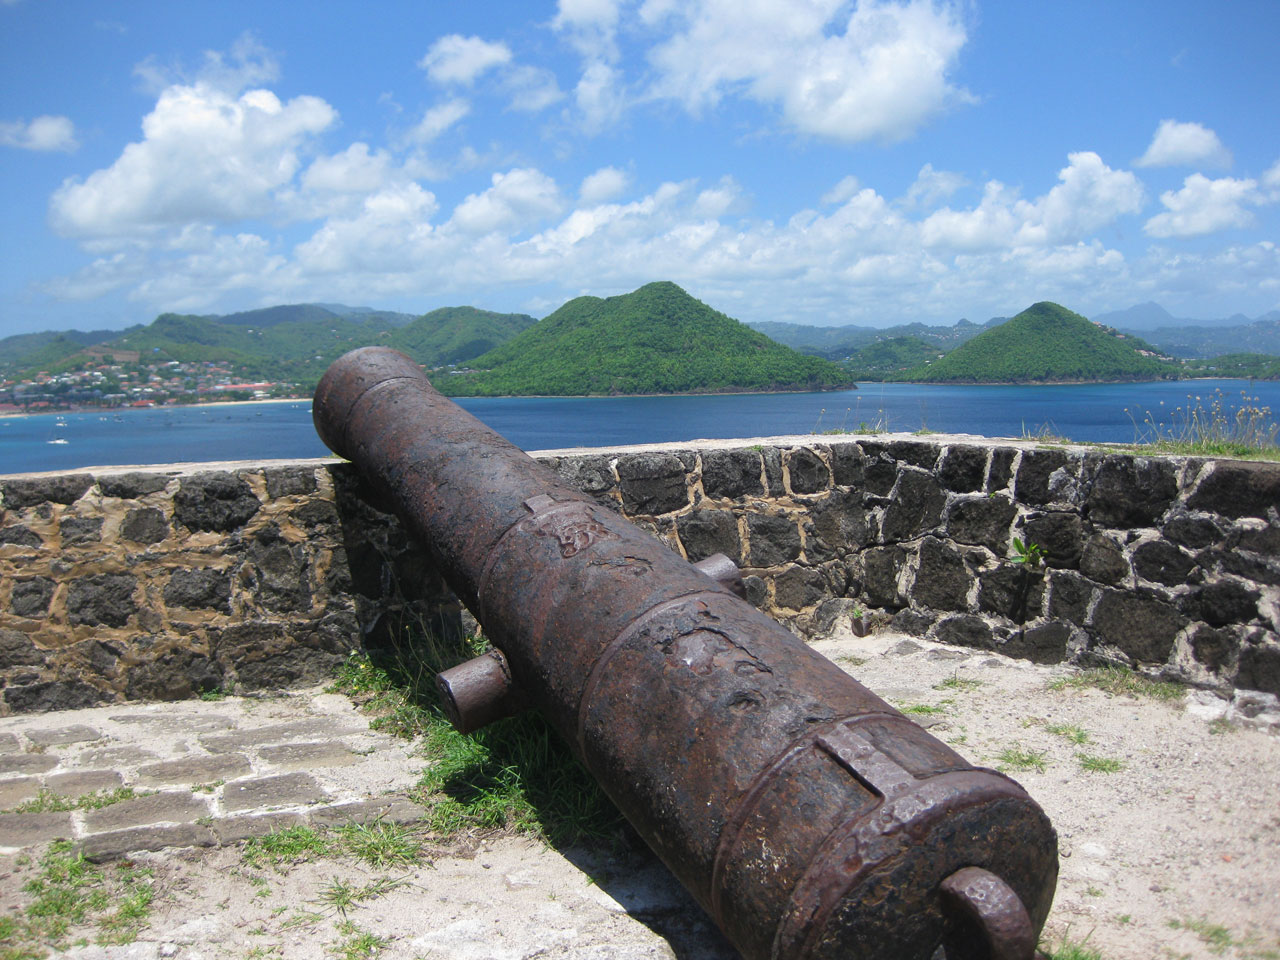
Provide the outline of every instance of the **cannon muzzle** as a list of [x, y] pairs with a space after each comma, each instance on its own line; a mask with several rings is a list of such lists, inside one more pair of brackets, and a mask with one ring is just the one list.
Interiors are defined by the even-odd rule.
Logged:
[[1041, 809], [1016, 782], [997, 772], [975, 767], [734, 593], [735, 574], [718, 563], [701, 570], [614, 512], [571, 487], [433, 389], [416, 363], [391, 349], [372, 347], [349, 352], [332, 365], [317, 388], [313, 410], [319, 436], [390, 500], [499, 653], [461, 677], [442, 676], [442, 690], [472, 727], [527, 705], [545, 715], [643, 838], [748, 960], [1030, 960], [1054, 894], [1058, 866], [1056, 834]]

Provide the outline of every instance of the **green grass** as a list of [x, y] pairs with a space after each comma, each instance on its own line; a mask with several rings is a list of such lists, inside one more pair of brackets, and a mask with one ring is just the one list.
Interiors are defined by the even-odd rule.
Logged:
[[121, 787], [110, 790], [98, 791], [73, 798], [43, 789], [40, 790], [37, 796], [3, 812], [4, 813], [35, 813], [98, 809], [126, 800], [149, 795], [155, 791], [136, 791], [131, 787]]
[[1037, 751], [1018, 746], [1003, 749], [997, 757], [999, 764], [997, 769], [1019, 771], [1034, 770], [1041, 773], [1045, 772], [1047, 751]]
[[61, 949], [67, 946], [71, 933], [86, 927], [96, 928], [96, 942], [103, 945], [121, 945], [132, 943], [147, 924], [154, 895], [151, 871], [126, 862], [107, 869], [90, 863], [65, 839], [51, 843], [36, 867], [34, 875], [21, 886], [30, 899], [23, 909], [0, 918], [0, 957], [4, 960], [25, 960], [45, 957], [50, 949]]
[[341, 960], [366, 960], [375, 956], [391, 942], [388, 938], [380, 937], [361, 929], [351, 921], [344, 921], [338, 925], [338, 931], [344, 938], [337, 943], [330, 945], [330, 951]]
[[975, 690], [983, 686], [983, 682], [979, 680], [970, 678], [960, 678], [956, 673], [952, 677], [946, 679], [935, 685], [933, 689], [942, 690], [950, 689], [964, 691], [970, 691]]
[[1073, 941], [1067, 936], [1057, 945], [1052, 947], [1042, 943], [1040, 948], [1049, 960], [1103, 960], [1102, 954], [1097, 950], [1087, 946], [1087, 938], [1083, 941]]
[[1175, 919], [1168, 921], [1168, 926], [1172, 929], [1185, 929], [1195, 933], [1202, 942], [1208, 945], [1210, 952], [1219, 955], [1233, 946], [1243, 945], [1243, 941], [1237, 942], [1228, 928], [1220, 924], [1212, 924], [1204, 918], [1194, 920], [1179, 920]]
[[901, 708], [903, 713], [909, 715], [933, 715], [946, 714], [946, 705], [913, 704]]
[[1181, 699], [1185, 691], [1181, 685], [1173, 682], [1153, 680], [1118, 665], [1087, 669], [1079, 673], [1052, 681], [1049, 685], [1049, 690], [1060, 691], [1071, 689], [1094, 688], [1115, 695], [1124, 695], [1170, 701]]
[[408, 829], [397, 824], [376, 821], [371, 823], [351, 823], [344, 826], [338, 831], [338, 838], [346, 851], [377, 868], [409, 865], [417, 862], [422, 857], [422, 844]]
[[1135, 443], [1142, 446], [1143, 452], [1252, 459], [1280, 460], [1280, 446], [1277, 441], [1280, 428], [1270, 407], [1260, 405], [1259, 398], [1242, 391], [1239, 405], [1229, 404], [1222, 390], [1216, 389], [1205, 402], [1199, 395], [1188, 395], [1186, 405], [1156, 414], [1149, 410], [1142, 413], [1140, 421], [1135, 411], [1126, 410], [1135, 428]]
[[[338, 878], [332, 880], [321, 889], [318, 902], [323, 905], [331, 908], [344, 917], [348, 910], [364, 902], [378, 898], [394, 890], [403, 884], [405, 880], [385, 877], [381, 877], [370, 883], [362, 885], [351, 883]], [[316, 920], [322, 915], [311, 914]]]
[[374, 659], [356, 654], [343, 666], [330, 690], [353, 696], [372, 717], [371, 726], [420, 741], [425, 756], [431, 761], [414, 793], [414, 799], [426, 806], [428, 827], [446, 836], [475, 831], [509, 830], [555, 843], [616, 840], [623, 823], [618, 812], [547, 723], [534, 712], [503, 720], [466, 736], [457, 733], [445, 718], [434, 684], [435, 673], [482, 653], [487, 645], [471, 637], [449, 645], [417, 629], [408, 629], [393, 648]]
[[245, 862], [254, 867], [270, 866], [278, 868], [291, 864], [333, 854], [336, 849], [332, 837], [309, 826], [300, 825], [272, 832], [260, 837], [251, 838], [245, 842], [242, 855]]
[[1054, 735], [1062, 737], [1074, 744], [1081, 745], [1089, 742], [1089, 733], [1081, 727], [1077, 725], [1054, 724], [1045, 726], [1046, 731]]
[[1083, 753], [1076, 753], [1076, 758], [1082, 769], [1090, 772], [1113, 773], [1124, 769], [1125, 765], [1121, 760]]

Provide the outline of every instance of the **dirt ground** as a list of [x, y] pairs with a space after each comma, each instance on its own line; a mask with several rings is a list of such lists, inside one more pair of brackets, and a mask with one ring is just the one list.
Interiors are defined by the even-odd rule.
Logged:
[[[1045, 808], [1060, 834], [1061, 876], [1044, 946], [1074, 960], [1181, 960], [1275, 960], [1280, 954], [1280, 735], [1222, 717], [1226, 704], [1204, 695], [1166, 702], [1075, 687], [1050, 689], [1051, 681], [1074, 672], [890, 635], [829, 640], [817, 648], [978, 764], [1009, 767], [1010, 751], [1024, 754], [1030, 769], [1008, 769]], [[354, 861], [322, 859], [283, 869], [249, 866], [238, 848], [161, 852], [136, 858], [156, 870], [157, 892], [149, 926], [133, 945], [72, 947], [66, 957], [143, 959], [177, 957], [185, 960], [358, 957], [482, 960], [658, 958], [726, 960], [735, 956], [666, 870], [644, 852], [610, 853], [551, 849], [520, 839], [500, 838], [442, 853], [410, 869], [376, 870]], [[369, 898], [338, 910], [334, 891], [342, 886], [371, 892]], [[5, 908], [14, 892], [12, 864], [0, 864]], [[1087, 952], [1067, 953], [1063, 943], [1083, 944]]]

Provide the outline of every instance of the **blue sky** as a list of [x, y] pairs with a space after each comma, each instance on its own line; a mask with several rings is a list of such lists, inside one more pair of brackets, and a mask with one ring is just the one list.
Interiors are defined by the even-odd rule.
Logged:
[[456, 303], [542, 316], [577, 294], [612, 295], [667, 279], [736, 318], [822, 324], [981, 321], [1050, 298], [1089, 316], [1153, 299], [1178, 316], [1208, 319], [1280, 308], [1280, 3], [1270, 0], [1211, 5], [1179, 2], [840, 2], [836, 0], [563, 0], [556, 3], [313, 3], [0, 0], [0, 186], [7, 223], [0, 267], [0, 335], [44, 329], [119, 327], [167, 312], [221, 313], [286, 302], [341, 302], [417, 313]]

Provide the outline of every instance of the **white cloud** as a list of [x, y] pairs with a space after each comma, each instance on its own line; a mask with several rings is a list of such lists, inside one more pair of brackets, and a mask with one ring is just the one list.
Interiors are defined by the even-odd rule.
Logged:
[[487, 71], [510, 63], [512, 56], [510, 48], [505, 44], [486, 41], [476, 36], [464, 37], [458, 34], [451, 34], [438, 39], [419, 62], [418, 66], [425, 70], [432, 81], [444, 85], [452, 84], [469, 85]]
[[626, 106], [626, 98], [621, 88], [621, 74], [617, 69], [602, 61], [595, 61], [587, 65], [574, 91], [576, 104], [581, 114], [584, 127], [588, 133], [594, 133], [616, 122], [621, 118]]
[[802, 132], [840, 141], [897, 140], [910, 136], [925, 121], [949, 105], [971, 99], [967, 93], [951, 85], [947, 76], [967, 38], [956, 11], [928, 0], [893, 3], [859, 0], [846, 20], [841, 18], [847, 6], [834, 0], [765, 0], [744, 6], [739, 0], [704, 0], [675, 11], [664, 10], [668, 19], [680, 20], [680, 31], [650, 51], [650, 60], [658, 75], [653, 94], [679, 100], [694, 113], [715, 105], [725, 96], [740, 95], [778, 107], [787, 122]]
[[50, 198], [50, 218], [56, 230], [67, 236], [104, 239], [133, 237], [194, 221], [233, 221], [270, 214], [273, 192], [289, 183], [301, 164], [299, 153], [308, 140], [334, 123], [337, 114], [323, 99], [303, 95], [284, 103], [268, 90], [251, 90], [237, 97], [203, 84], [167, 88], [143, 123], [143, 140], [129, 144], [110, 167], [93, 172], [83, 181], [67, 179]]
[[1149, 219], [1142, 229], [1151, 236], [1161, 238], [1197, 236], [1226, 229], [1250, 226], [1255, 221], [1252, 213], [1244, 205], [1256, 205], [1266, 202], [1253, 179], [1224, 178], [1213, 180], [1197, 173], [1186, 177], [1182, 190], [1162, 192], [1160, 199], [1167, 211]]
[[[1261, 176], [1261, 182], [1267, 189], [1275, 191], [1280, 189], [1280, 159]], [[1280, 200], [1280, 197], [1273, 197], [1272, 200]]]
[[391, 167], [391, 157], [384, 151], [380, 150], [371, 154], [368, 145], [362, 142], [355, 142], [342, 153], [316, 158], [303, 174], [301, 183], [305, 190], [335, 193], [372, 193], [382, 187], [388, 179]]
[[562, 204], [558, 189], [553, 179], [535, 169], [517, 168], [504, 173], [493, 173], [491, 187], [482, 193], [470, 195], [456, 207], [449, 222], [452, 227], [469, 234], [485, 234], [501, 231], [514, 233], [531, 227], [560, 211]]
[[1167, 166], [1202, 166], [1220, 168], [1231, 167], [1232, 155], [1221, 142], [1215, 132], [1198, 123], [1167, 119], [1162, 121], [1144, 155], [1135, 161], [1135, 165], [1144, 167]]
[[179, 64], [163, 65], [151, 56], [134, 67], [134, 74], [139, 80], [145, 92], [158, 95], [168, 87], [179, 85], [199, 85], [215, 88], [229, 95], [236, 95], [247, 88], [269, 84], [280, 77], [279, 63], [274, 53], [260, 43], [252, 33], [244, 32], [232, 45], [229, 51], [205, 51], [200, 65], [193, 70]]
[[557, 13], [551, 24], [554, 29], [562, 33], [587, 61], [599, 60], [614, 61], [619, 57], [615, 37], [620, 15], [620, 0], [558, 0]]
[[723, 176], [716, 187], [702, 190], [697, 196], [691, 210], [695, 216], [714, 219], [719, 218], [730, 212], [736, 212], [744, 207], [741, 187], [730, 175]]
[[824, 205], [840, 204], [845, 202], [858, 192], [860, 185], [856, 176], [848, 175], [843, 178], [831, 189], [822, 196], [820, 202]]
[[305, 286], [305, 278], [344, 273], [355, 275], [383, 274], [393, 275], [409, 271], [422, 264], [435, 237], [431, 219], [439, 209], [435, 196], [415, 183], [410, 182], [387, 187], [367, 197], [354, 216], [330, 218], [312, 237], [296, 247], [293, 271], [299, 277], [298, 286]]
[[614, 199], [626, 190], [630, 183], [630, 177], [626, 172], [611, 166], [606, 166], [585, 177], [579, 189], [579, 196], [582, 203], [589, 205], [594, 205]]
[[411, 142], [426, 143], [435, 139], [470, 113], [471, 108], [467, 101], [456, 98], [428, 108], [424, 113], [422, 120], [409, 132], [408, 137]]
[[521, 66], [510, 69], [505, 80], [505, 86], [511, 95], [510, 107], [514, 110], [531, 113], [540, 111], [563, 99], [564, 93], [560, 90], [555, 75], [549, 70], [527, 66]]
[[1070, 153], [1068, 166], [1059, 171], [1059, 182], [1047, 194], [1032, 201], [1019, 200], [1017, 192], [994, 180], [985, 185], [982, 202], [971, 210], [957, 211], [947, 207], [933, 213], [921, 223], [921, 235], [925, 246], [969, 250], [993, 249], [1007, 246], [1073, 243], [1084, 239], [1091, 233], [1124, 215], [1140, 212], [1145, 191], [1132, 172], [1111, 170], [1095, 152]]
[[55, 151], [72, 152], [78, 148], [73, 122], [65, 116], [43, 115], [35, 118], [28, 123], [21, 120], [7, 123], [0, 123], [0, 145], [35, 151]]
[[925, 163], [904, 198], [907, 207], [928, 208], [949, 197], [963, 187], [968, 185], [968, 181], [960, 174], [946, 171], [934, 170], [931, 163]]

